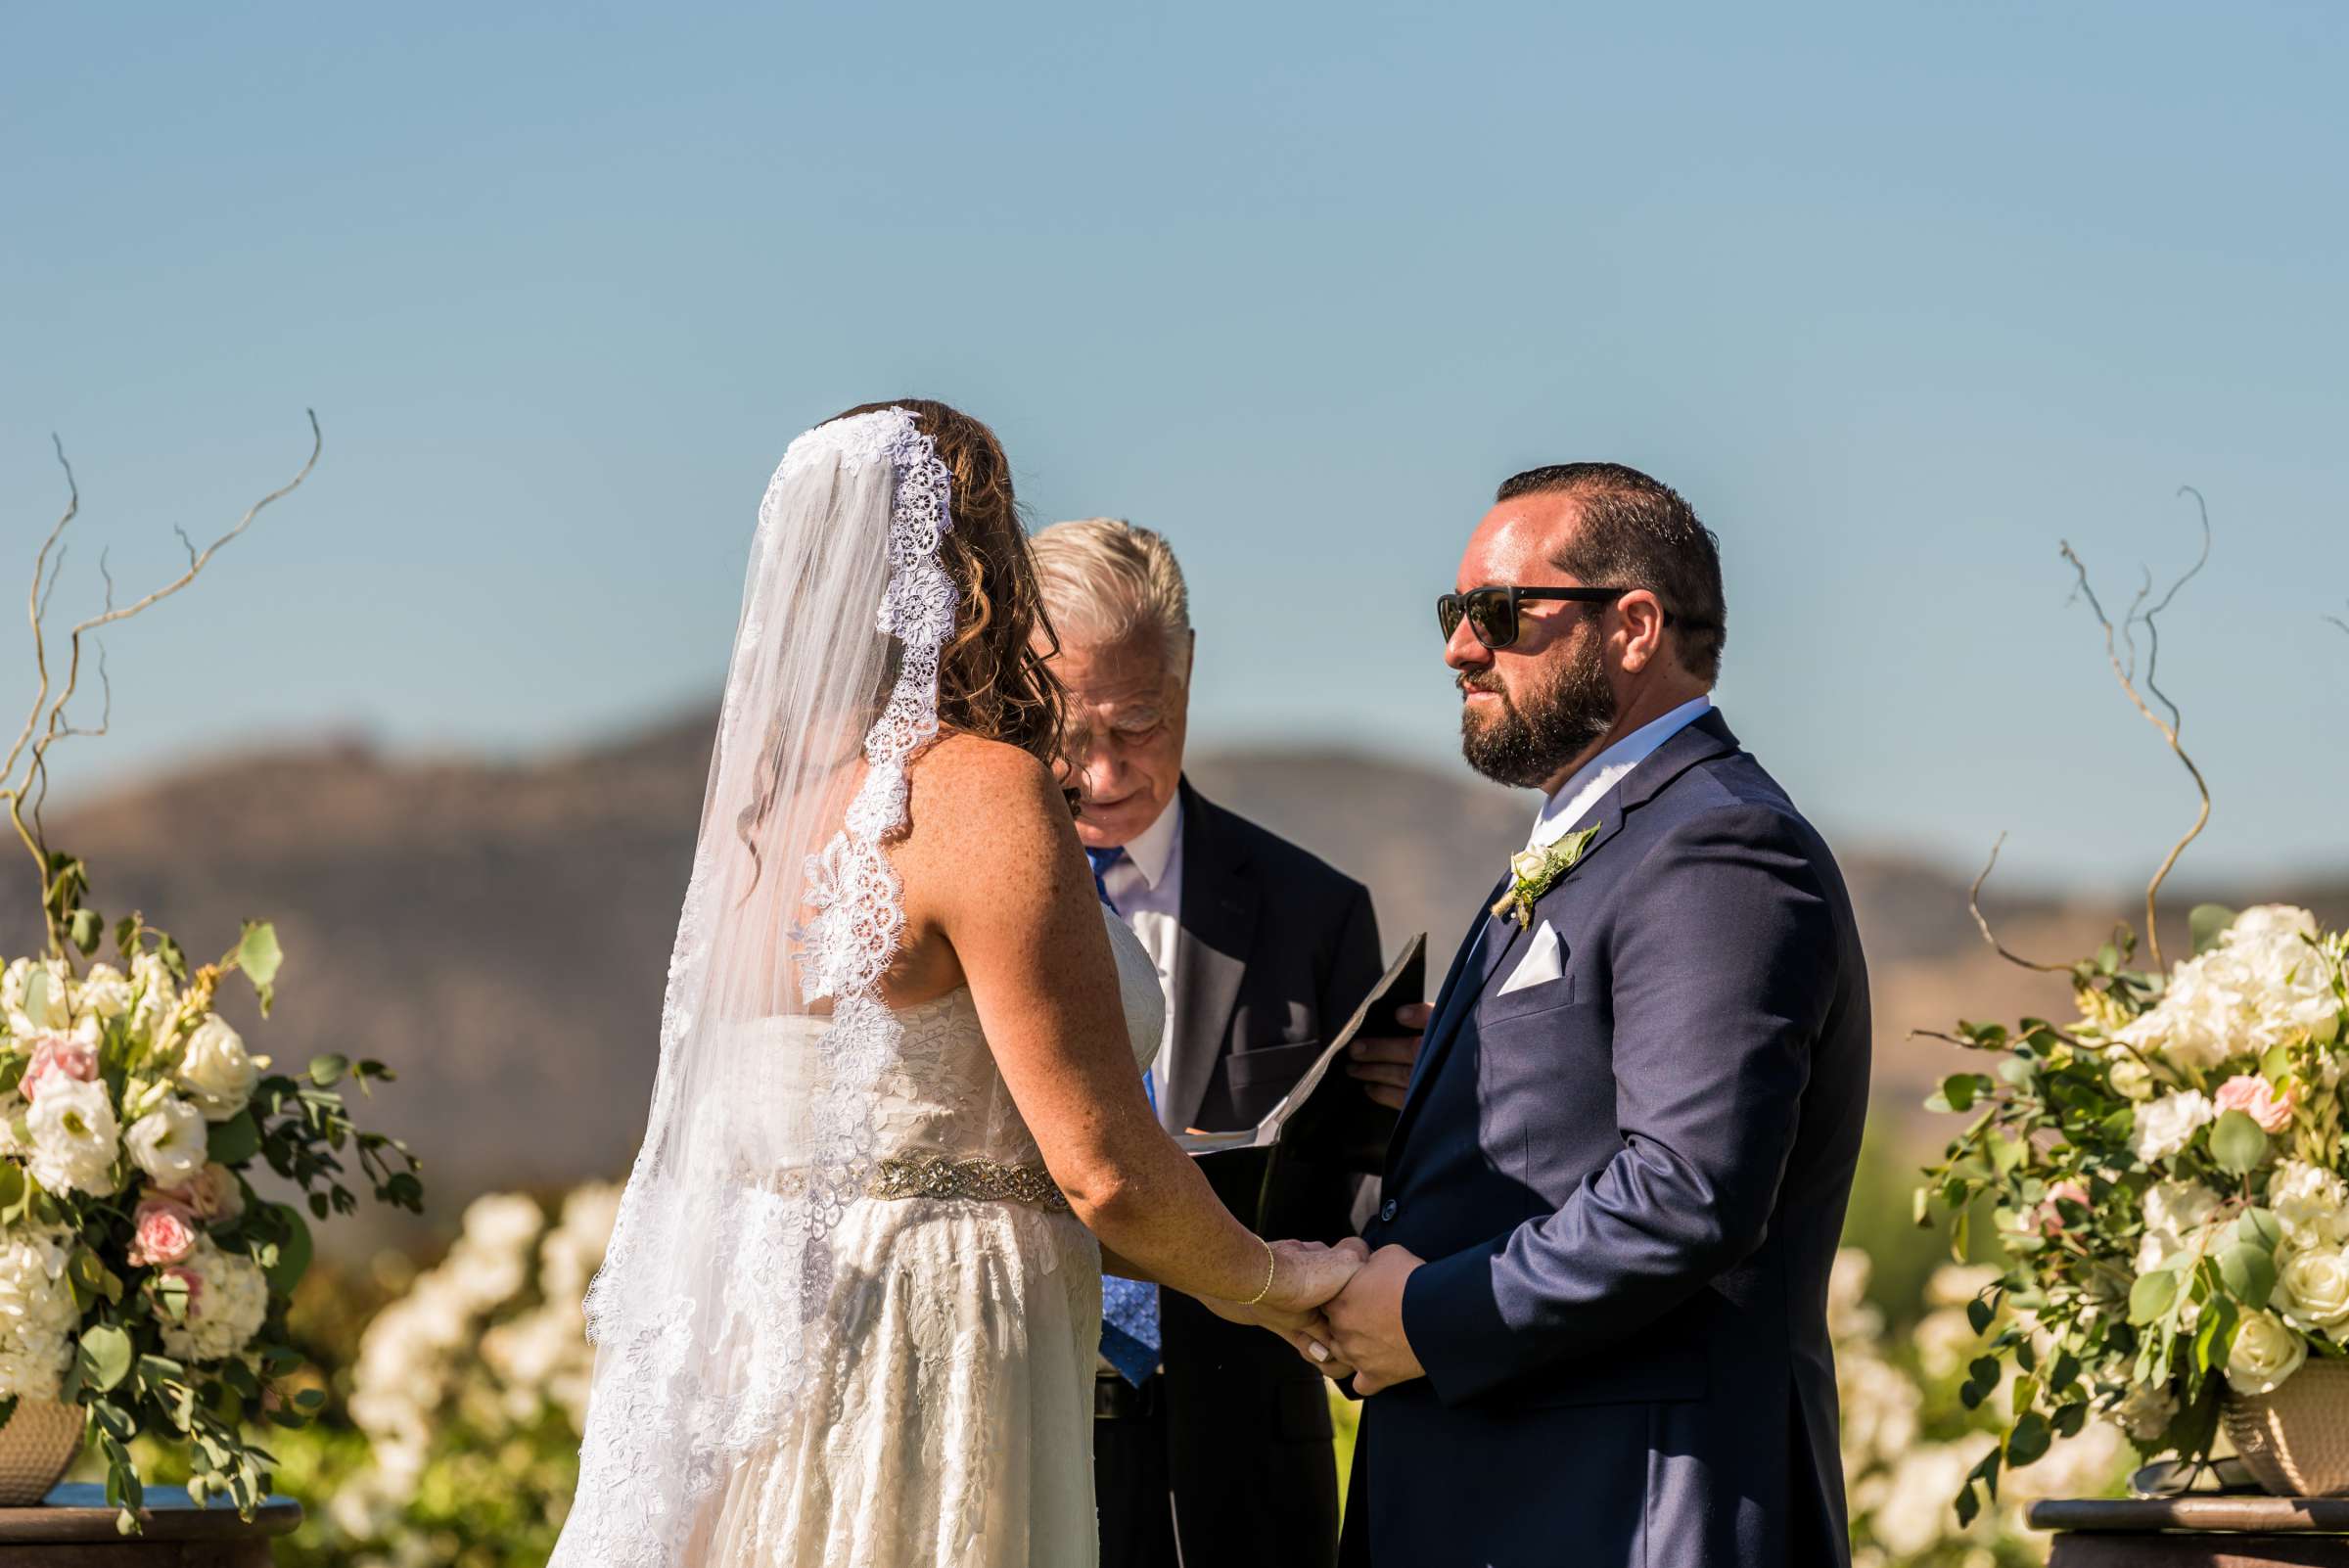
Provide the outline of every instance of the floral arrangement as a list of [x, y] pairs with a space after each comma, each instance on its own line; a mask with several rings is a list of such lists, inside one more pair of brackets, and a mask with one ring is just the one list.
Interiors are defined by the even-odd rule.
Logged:
[[[72, 626], [64, 660], [53, 659], [44, 622], [77, 493], [37, 556], [31, 604], [39, 686], [30, 715], [0, 768], [0, 805], [34, 864], [47, 949], [0, 968], [0, 1431], [29, 1404], [80, 1406], [123, 1531], [136, 1533], [144, 1491], [131, 1445], [143, 1439], [185, 1451], [191, 1495], [200, 1502], [223, 1496], [248, 1517], [268, 1493], [272, 1456], [248, 1435], [251, 1421], [299, 1427], [324, 1399], [313, 1387], [279, 1398], [279, 1385], [302, 1359], [285, 1343], [284, 1311], [312, 1255], [307, 1221], [356, 1210], [345, 1161], [352, 1157], [376, 1200], [414, 1212], [422, 1206], [414, 1160], [399, 1141], [355, 1127], [338, 1087], [346, 1081], [364, 1091], [392, 1076], [380, 1063], [321, 1055], [299, 1076], [272, 1072], [215, 1008], [223, 982], [241, 972], [266, 1017], [283, 956], [272, 925], [253, 921], [216, 963], [191, 966], [179, 943], [134, 914], [110, 926], [90, 903], [87, 867], [49, 844], [41, 818], [54, 746], [87, 733], [67, 715], [84, 670], [84, 637], [143, 611], [186, 585], [267, 505], [301, 480], [263, 499], [164, 587], [117, 609], [110, 575], [106, 609]], [[266, 1170], [301, 1204], [276, 1201], [253, 1186]], [[111, 961], [94, 961], [112, 932]]]
[[2349, 937], [2321, 931], [2309, 911], [2277, 905], [2234, 912], [2207, 905], [2193, 911], [2196, 952], [2164, 974], [2131, 971], [2127, 933], [2072, 972], [2080, 1017], [2070, 1024], [1960, 1025], [1958, 1039], [2003, 1058], [1995, 1074], [1960, 1073], [1944, 1080], [1930, 1107], [1973, 1116], [1917, 1195], [1920, 1221], [1933, 1196], [1955, 1214], [1957, 1247], [1966, 1249], [1969, 1213], [1986, 1201], [2009, 1266], [1970, 1305], [1979, 1330], [2005, 1305], [2018, 1314], [1973, 1363], [1966, 1396], [1978, 1405], [2014, 1369], [2012, 1427], [1968, 1475], [1958, 1511], [1970, 1517], [1977, 1484], [1994, 1497], [2001, 1467], [2028, 1464], [2095, 1414], [2108, 1415], [2146, 1450], [2206, 1457], [2216, 1433], [2223, 1391], [2271, 1393], [2315, 1355], [2349, 1355], [2349, 1159], [2336, 1088], [2349, 1062], [2343, 967]]
[[593, 1358], [580, 1306], [589, 1280], [602, 1263], [619, 1207], [619, 1184], [594, 1181], [564, 1194], [554, 1214], [523, 1193], [491, 1193], [470, 1204], [450, 1251], [366, 1324], [348, 1379], [347, 1416], [364, 1442], [364, 1455], [332, 1480], [333, 1502], [295, 1545], [350, 1568], [423, 1568], [454, 1562], [472, 1568], [535, 1568], [546, 1560], [573, 1496]]
[[1969, 1408], [1960, 1398], [1979, 1340], [1965, 1311], [1999, 1271], [1979, 1266], [1943, 1265], [1923, 1284], [1922, 1314], [1907, 1333], [1890, 1334], [1885, 1311], [1868, 1297], [1872, 1262], [1866, 1252], [1848, 1246], [1836, 1253], [1827, 1308], [1841, 1406], [1839, 1434], [1852, 1532], [1854, 1568], [2023, 1568], [2046, 1561], [2047, 1538], [2026, 1529], [2025, 1508], [2036, 1498], [2101, 1494], [2121, 1479], [2130, 1463], [2130, 1446], [2112, 1425], [2093, 1422], [2075, 1438], [2056, 1442], [2046, 1458], [2004, 1490], [1998, 1505], [1960, 1528], [1948, 1501], [1970, 1468], [1996, 1447], [2012, 1414], [1997, 1395]]

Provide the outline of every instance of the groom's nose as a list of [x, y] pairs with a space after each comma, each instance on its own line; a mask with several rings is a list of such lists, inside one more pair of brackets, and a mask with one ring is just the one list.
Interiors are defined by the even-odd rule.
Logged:
[[1444, 653], [1445, 662], [1451, 669], [1462, 671], [1486, 668], [1494, 664], [1494, 655], [1477, 636], [1466, 617], [1462, 617], [1446, 642]]

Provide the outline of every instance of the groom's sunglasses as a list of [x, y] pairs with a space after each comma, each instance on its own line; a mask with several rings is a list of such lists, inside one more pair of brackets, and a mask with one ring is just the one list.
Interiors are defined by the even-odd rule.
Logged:
[[1479, 641], [1489, 650], [1504, 649], [1518, 639], [1522, 627], [1517, 606], [1523, 600], [1545, 600], [1589, 603], [1610, 603], [1633, 590], [1629, 588], [1578, 587], [1540, 588], [1490, 584], [1462, 592], [1441, 594], [1436, 601], [1437, 620], [1448, 644], [1463, 620], [1467, 621]]

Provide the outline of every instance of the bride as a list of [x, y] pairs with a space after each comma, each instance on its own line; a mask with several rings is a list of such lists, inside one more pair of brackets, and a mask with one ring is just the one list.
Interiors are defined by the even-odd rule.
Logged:
[[1296, 1339], [1360, 1263], [1359, 1248], [1262, 1242], [1228, 1214], [1149, 1111], [1140, 1073], [1159, 1045], [1165, 1003], [1139, 942], [1099, 906], [1054, 769], [1061, 694], [1030, 639], [1046, 637], [1004, 455], [989, 428], [943, 403], [912, 400], [854, 408], [793, 441], [762, 500], [668, 986], [649, 1125], [587, 1313], [598, 1352], [576, 1497], [550, 1568], [1082, 1567], [1097, 1559], [1089, 1450], [1102, 1268], [1156, 1282]]

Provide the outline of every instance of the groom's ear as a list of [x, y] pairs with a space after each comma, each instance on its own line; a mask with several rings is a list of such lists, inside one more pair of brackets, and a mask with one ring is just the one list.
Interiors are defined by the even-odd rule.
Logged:
[[1643, 588], [1632, 590], [1616, 602], [1615, 609], [1621, 621], [1624, 637], [1622, 667], [1627, 673], [1639, 673], [1665, 654], [1668, 628], [1666, 612], [1653, 591]]

